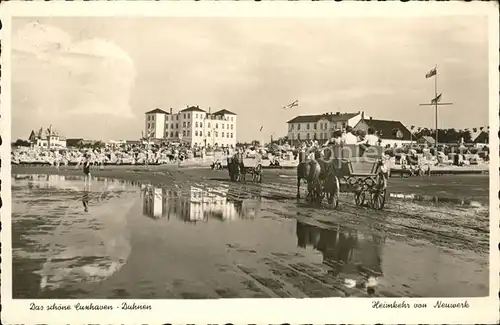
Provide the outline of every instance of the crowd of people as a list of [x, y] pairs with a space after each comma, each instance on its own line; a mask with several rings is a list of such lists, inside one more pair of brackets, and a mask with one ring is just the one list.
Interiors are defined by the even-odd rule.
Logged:
[[126, 145], [120, 146], [108, 146], [96, 148], [66, 148], [50, 149], [35, 147], [18, 147], [13, 149], [11, 155], [11, 160], [13, 164], [46, 164], [55, 166], [68, 165], [79, 165], [85, 160], [89, 160], [92, 165], [106, 165], [110, 164], [117, 165], [160, 164], [171, 163], [178, 163], [195, 155], [203, 155], [203, 150], [195, 151], [189, 147], [185, 146], [151, 145], [152, 146]]
[[[193, 147], [187, 144], [173, 144], [169, 143], [157, 144], [106, 145], [98, 147], [80, 148], [65, 148], [51, 149], [36, 147], [13, 147], [11, 158], [12, 164], [42, 164], [55, 166], [68, 165], [79, 165], [84, 161], [90, 161], [91, 165], [133, 165], [176, 164], [188, 159], [199, 158], [213, 162], [232, 155], [237, 152], [243, 153], [245, 157], [250, 158], [258, 156], [276, 163], [288, 156], [287, 160], [296, 161], [302, 159], [314, 159], [316, 154], [324, 148], [330, 145], [359, 145], [363, 147], [381, 146], [383, 141], [375, 129], [369, 127], [366, 132], [362, 130], [354, 130], [349, 126], [342, 130], [335, 131], [332, 138], [323, 143], [313, 140], [304, 141], [293, 145], [289, 144], [282, 145], [272, 144], [265, 146], [239, 145], [235, 147], [221, 148], [217, 147], [213, 148]], [[428, 148], [424, 145], [405, 144], [403, 145], [385, 145], [384, 156], [393, 158], [403, 165], [418, 161], [425, 161], [432, 164], [443, 164], [456, 163], [456, 152], [446, 152], [447, 148]], [[466, 148], [458, 152], [460, 164], [464, 165], [480, 160], [488, 160], [488, 152], [482, 149], [481, 156], [472, 149]], [[301, 156], [301, 152], [306, 154]]]

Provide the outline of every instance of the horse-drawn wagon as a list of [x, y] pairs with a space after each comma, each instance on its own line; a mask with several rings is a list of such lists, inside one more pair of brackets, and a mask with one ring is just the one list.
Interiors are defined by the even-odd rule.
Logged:
[[387, 192], [387, 177], [388, 167], [384, 158], [383, 146], [347, 145], [335, 145], [323, 149], [323, 155], [317, 154], [315, 161], [308, 162], [302, 161], [297, 168], [297, 196], [300, 197], [300, 179], [306, 179], [308, 184], [308, 196], [313, 201], [320, 202], [326, 197], [329, 204], [334, 208], [338, 207], [339, 192], [354, 193], [354, 201], [356, 205], [363, 205], [367, 202], [370, 207], [380, 210], [384, 208]]
[[231, 158], [228, 158], [228, 168], [230, 177], [232, 181], [246, 181], [246, 175], [249, 174], [252, 178], [252, 182], [262, 182], [262, 160], [261, 155], [257, 154], [253, 156], [245, 156], [241, 153], [233, 155]]

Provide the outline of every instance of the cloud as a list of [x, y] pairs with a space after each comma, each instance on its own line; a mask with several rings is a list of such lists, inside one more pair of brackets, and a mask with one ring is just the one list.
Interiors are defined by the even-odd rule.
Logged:
[[69, 34], [58, 28], [34, 22], [30, 22], [22, 27], [13, 37], [13, 97], [14, 111], [20, 114], [31, 114], [48, 115], [56, 119], [59, 114], [103, 114], [119, 117], [133, 117], [132, 109], [129, 104], [129, 100], [136, 74], [133, 60], [128, 54], [112, 42], [105, 39], [96, 38], [80, 40], [73, 40]]

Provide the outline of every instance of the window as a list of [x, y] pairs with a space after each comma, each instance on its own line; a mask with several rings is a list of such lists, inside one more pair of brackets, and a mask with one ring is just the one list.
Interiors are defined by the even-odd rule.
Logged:
[[231, 130], [233, 130], [233, 126], [235, 125], [231, 124]]
[[198, 126], [198, 122], [195, 122], [195, 126], [197, 129]]
[[187, 130], [187, 136], [190, 136], [190, 130]]
[[165, 115], [166, 122], [167, 121], [168, 121], [169, 116], [167, 115]]
[[175, 135], [177, 138], [179, 136], [179, 132], [176, 132]]
[[210, 137], [210, 131], [208, 131], [207, 136]]
[[195, 116], [195, 118], [198, 118], [198, 113], [196, 113]]
[[231, 121], [233, 121], [233, 117], [231, 116], [230, 120], [231, 118]]
[[199, 131], [199, 136], [202, 136], [202, 131]]
[[309, 141], [310, 138], [310, 134], [308, 133], [307, 132], [306, 136]]
[[297, 130], [300, 130], [300, 126], [302, 125], [298, 124], [297, 125]]
[[187, 118], [190, 118], [190, 113], [188, 113], [187, 116]]
[[232, 134], [231, 132], [230, 137], [233, 138], [233, 133]]
[[289, 128], [290, 131], [294, 129], [293, 124], [291, 124], [290, 123]]
[[167, 124], [166, 124], [166, 128], [167, 130], [169, 125]]
[[216, 129], [218, 129], [218, 123], [216, 123], [215, 127], [216, 125]]
[[174, 135], [174, 133], [172, 132], [170, 132], [170, 137], [173, 137]]
[[183, 130], [183, 136], [185, 136], [186, 135], [186, 131]]
[[186, 118], [186, 114], [184, 112], [183, 116], [184, 120]]
[[208, 128], [210, 128], [210, 123], [208, 123]]
[[224, 136], [224, 132], [222, 132], [222, 139]]
[[199, 126], [202, 127], [203, 127], [203, 122], [199, 122]]
[[188, 120], [187, 125], [189, 128], [190, 126], [190, 122]]
[[343, 122], [342, 125], [343, 128], [347, 127], [346, 126], [346, 122]]
[[297, 136], [297, 140], [300, 140], [300, 133], [298, 133]]
[[222, 122], [221, 127], [223, 130], [224, 128], [224, 124]]
[[176, 128], [178, 128], [178, 123], [176, 123]]
[[215, 132], [215, 137], [218, 137], [218, 132]]
[[195, 136], [198, 136], [198, 131], [195, 131]]
[[179, 115], [176, 115], [176, 120], [180, 119], [179, 118]]
[[311, 124], [307, 123], [306, 128], [308, 131], [310, 129], [310, 125]]
[[313, 123], [315, 124], [313, 126], [315, 131], [317, 128], [317, 123]]
[[174, 124], [171, 124], [171, 129], [175, 128], [174, 127]]
[[186, 122], [183, 122], [183, 127], [186, 127]]

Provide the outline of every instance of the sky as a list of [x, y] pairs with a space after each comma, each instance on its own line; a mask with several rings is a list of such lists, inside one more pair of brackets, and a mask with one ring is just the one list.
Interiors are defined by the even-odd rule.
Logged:
[[[158, 18], [13, 18], [12, 55], [12, 139], [27, 138], [31, 130], [52, 125], [63, 137], [101, 140], [138, 139], [144, 127], [144, 113], [155, 108], [179, 110], [191, 104], [207, 110], [228, 109], [238, 115], [237, 140], [242, 141], [283, 136], [287, 130], [286, 121], [298, 115], [364, 111], [366, 115], [379, 119], [398, 120], [407, 126], [434, 127], [434, 110], [430, 107], [419, 107], [419, 103], [429, 103], [434, 96], [434, 80], [425, 78], [425, 73], [438, 64], [438, 93], [442, 93], [442, 102], [453, 102], [454, 106], [443, 106], [439, 112], [439, 128], [470, 128], [488, 125], [488, 27], [486, 18], [468, 16], [402, 18], [355, 17], [322, 19], [300, 18], [207, 18], [172, 17]], [[300, 106], [285, 110], [281, 107], [296, 100]]]

